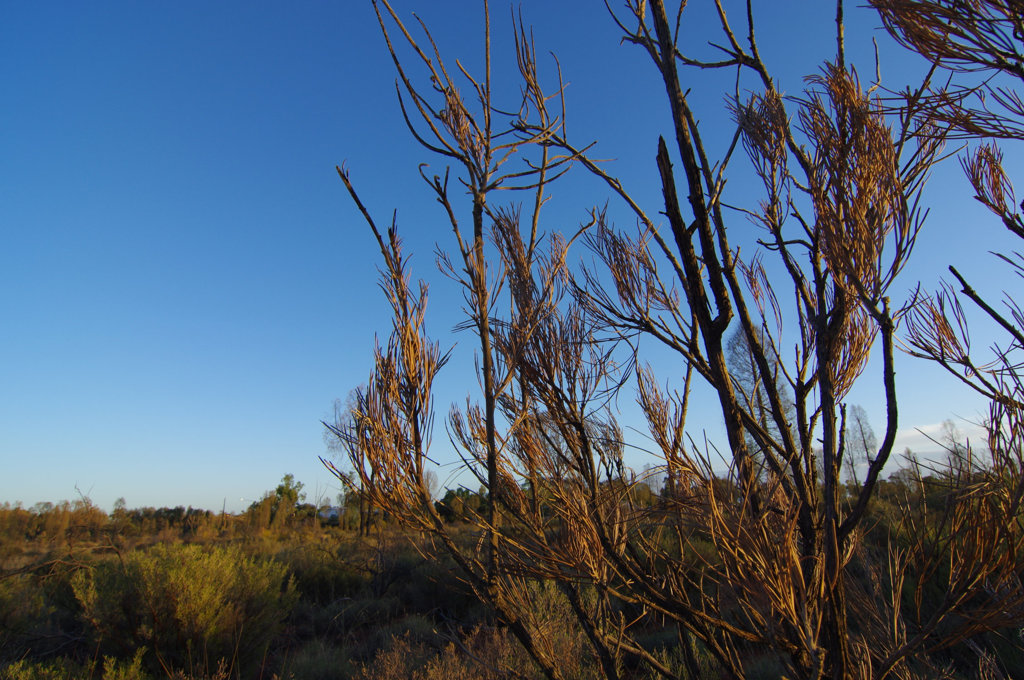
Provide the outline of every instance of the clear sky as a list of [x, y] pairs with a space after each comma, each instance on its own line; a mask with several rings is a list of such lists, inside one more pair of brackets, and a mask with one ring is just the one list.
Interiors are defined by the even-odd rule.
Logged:
[[[67, 2], [7, 4], [0, 27], [0, 484], [0, 501], [32, 503], [88, 496], [108, 510], [119, 496], [131, 507], [178, 505], [239, 510], [291, 472], [315, 495], [335, 496], [338, 485], [316, 459], [325, 452], [320, 419], [368, 375], [375, 333], [386, 334], [390, 322], [376, 281], [377, 249], [333, 169], [346, 161], [365, 202], [382, 222], [395, 210], [417, 273], [432, 283], [431, 332], [446, 345], [458, 341], [455, 364], [439, 383], [438, 456], [448, 462], [442, 425], [449, 400], [462, 400], [473, 383], [470, 335], [452, 335], [462, 298], [434, 267], [434, 245], [452, 246], [443, 216], [416, 174], [418, 162], [440, 163], [419, 150], [402, 123], [394, 92], [394, 73], [369, 2], [337, 1], [290, 4], [262, 2]], [[658, 134], [670, 133], [663, 91], [646, 57], [635, 47], [623, 45], [601, 2], [521, 2], [548, 72], [555, 51], [568, 81], [569, 135], [581, 144], [598, 139], [597, 152], [654, 214], [660, 208], [654, 156]], [[954, 261], [985, 290], [999, 291], [1005, 274], [985, 252], [1007, 247], [996, 221], [969, 200], [970, 191], [954, 160], [935, 175], [925, 200], [933, 209], [914, 262], [893, 291], [901, 295], [920, 280], [933, 289], [946, 265]], [[834, 52], [831, 2], [771, 0], [757, 14], [764, 56], [790, 94]], [[919, 362], [901, 361], [902, 445], [928, 449], [914, 428], [929, 430], [948, 417], [979, 418], [983, 405], [949, 379]], [[482, 61], [481, 9], [468, 1], [395, 2], [401, 13], [419, 9], [445, 51], [472, 69]], [[921, 68], [888, 42], [873, 14], [850, 4], [847, 41], [865, 79], [874, 74], [872, 38], [879, 40], [885, 85], [898, 89]], [[544, 227], [549, 231], [575, 228], [590, 208], [609, 200], [608, 191], [580, 176], [557, 187]], [[727, 131], [723, 103], [732, 75], [689, 74], [702, 120]], [[493, 3], [495, 76], [502, 79], [514, 67], [508, 5]], [[696, 54], [710, 55], [706, 3], [694, 2], [686, 34]], [[863, 404], [880, 432], [882, 427], [877, 378], [850, 399]], [[721, 434], [713, 410], [706, 410], [708, 436]], [[612, 215], [631, 221], [613, 202]], [[730, 191], [742, 194], [742, 176]]]

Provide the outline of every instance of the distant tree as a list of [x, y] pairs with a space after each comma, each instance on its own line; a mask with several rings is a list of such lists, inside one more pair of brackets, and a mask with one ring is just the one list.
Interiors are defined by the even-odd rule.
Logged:
[[346, 463], [355, 469], [343, 472], [336, 467], [334, 468], [346, 490], [345, 506], [349, 507], [349, 499], [355, 499], [358, 516], [357, 532], [361, 536], [369, 536], [374, 514], [370, 495], [364, 492], [364, 478], [372, 481], [375, 473], [366, 458], [360, 439], [359, 431], [365, 424], [360, 419], [360, 404], [364, 397], [364, 387], [359, 387], [350, 391], [344, 403], [335, 399], [331, 421], [321, 421], [325, 427], [324, 440], [329, 452], [341, 462]]
[[265, 493], [261, 499], [250, 504], [247, 512], [252, 522], [260, 528], [277, 527], [283, 527], [295, 515], [297, 510], [303, 508], [303, 516], [315, 515], [316, 509], [310, 503], [308, 507], [303, 506], [306, 496], [303, 490], [304, 484], [295, 480], [294, 476], [290, 473], [284, 475], [281, 481], [273, 491]]
[[869, 469], [872, 462], [872, 457], [878, 449], [877, 438], [871, 426], [864, 408], [860, 404], [850, 406], [847, 410], [846, 414], [844, 436], [845, 447], [844, 462], [847, 472], [847, 478], [859, 485], [859, 469]]
[[43, 515], [52, 512], [54, 509], [54, 504], [51, 502], [38, 502], [32, 507], [31, 512], [39, 515]]
[[463, 500], [466, 490], [462, 488], [447, 489], [445, 495], [439, 500], [435, 502], [435, 506], [439, 515], [447, 522], [466, 519], [465, 514], [466, 508]]
[[[744, 328], [738, 326], [729, 337], [726, 346], [726, 362], [737, 398], [752, 417], [752, 422], [744, 423], [745, 438], [753, 464], [757, 469], [757, 477], [764, 477], [768, 470], [767, 457], [777, 455], [771, 449], [773, 443], [779, 441], [781, 432], [791, 430], [796, 421], [795, 407], [780, 360], [774, 356], [766, 363], [767, 371], [763, 372], [752, 350]], [[768, 397], [767, 383], [780, 397], [782, 422], [777, 422]], [[759, 346], [765, 346], [765, 331], [757, 328], [757, 338]]]
[[293, 507], [306, 500], [306, 495], [303, 491], [304, 485], [302, 482], [296, 482], [292, 474], [285, 474], [281, 482], [276, 488], [274, 493], [279, 504]]
[[447, 522], [461, 521], [466, 522], [474, 522], [478, 520], [486, 506], [487, 500], [481, 491], [472, 491], [462, 486], [454, 488], [448, 488], [441, 499], [435, 502], [435, 507], [439, 515]]

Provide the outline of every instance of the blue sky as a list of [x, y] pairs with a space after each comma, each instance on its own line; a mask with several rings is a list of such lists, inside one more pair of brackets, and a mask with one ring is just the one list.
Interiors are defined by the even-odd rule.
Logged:
[[[434, 245], [451, 246], [444, 218], [417, 176], [417, 163], [429, 161], [406, 132], [395, 102], [393, 69], [368, 2], [275, 3], [19, 3], [6, 7], [0, 40], [0, 295], [0, 502], [54, 501], [86, 494], [107, 510], [119, 496], [131, 507], [172, 505], [240, 509], [292, 472], [312, 494], [336, 495], [337, 484], [316, 459], [325, 452], [319, 420], [369, 373], [375, 333], [386, 334], [389, 322], [376, 281], [376, 249], [333, 168], [345, 161], [366, 203], [382, 222], [395, 210], [417, 273], [431, 282], [431, 332], [446, 345], [458, 342], [455, 364], [439, 384], [438, 446], [444, 461], [442, 415], [473, 386], [471, 336], [452, 336], [462, 298], [434, 267]], [[525, 1], [521, 9], [549, 69], [548, 48], [557, 54], [566, 80], [570, 136], [582, 143], [598, 140], [597, 152], [654, 213], [660, 197], [653, 159], [658, 134], [671, 130], [656, 75], [639, 49], [622, 44], [601, 3]], [[930, 289], [951, 261], [990, 292], [1005, 286], [986, 250], [1007, 249], [1007, 240], [982, 208], [971, 204], [968, 186], [953, 160], [936, 173], [925, 197], [933, 211], [913, 264], [896, 285], [900, 295], [920, 280]], [[833, 53], [830, 3], [764, 2], [759, 33], [765, 58], [791, 94]], [[978, 418], [983, 405], [947, 377], [920, 362], [900, 361], [904, 443], [920, 450], [930, 446], [912, 432], [955, 416]], [[444, 49], [472, 69], [482, 57], [481, 12], [476, 3], [449, 0], [416, 5]], [[873, 74], [871, 37], [879, 40], [885, 84], [897, 88], [920, 72], [920, 65], [889, 44], [872, 13], [850, 7], [846, 41], [865, 78]], [[607, 190], [581, 176], [564, 181], [548, 208], [546, 230], [571, 229], [609, 198]], [[723, 74], [689, 74], [702, 120], [725, 131]], [[507, 6], [493, 6], [495, 74], [499, 80], [513, 67]], [[876, 378], [853, 396], [882, 427]], [[708, 55], [702, 3], [692, 3], [694, 52]], [[709, 437], [720, 433], [712, 410], [706, 410]], [[407, 17], [415, 3], [397, 1], [395, 6]], [[611, 215], [633, 222], [613, 203]]]

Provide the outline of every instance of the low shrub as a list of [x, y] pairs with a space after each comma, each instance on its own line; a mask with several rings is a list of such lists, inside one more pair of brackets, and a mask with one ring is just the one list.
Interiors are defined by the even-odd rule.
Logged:
[[47, 661], [37, 661], [19, 660], [0, 670], [0, 680], [81, 680], [87, 678], [97, 678], [101, 680], [152, 680], [152, 676], [146, 674], [142, 668], [142, 659], [145, 649], [140, 649], [130, 661], [120, 661], [110, 657], [105, 658], [98, 668], [96, 663], [89, 665], [78, 664], [66, 658], [58, 658]]
[[309, 641], [301, 647], [288, 659], [281, 677], [305, 680], [333, 680], [350, 677], [352, 670], [350, 660], [345, 650], [331, 641], [320, 639], [315, 639]]
[[143, 647], [151, 649], [153, 658], [165, 672], [173, 668], [187, 668], [193, 673], [214, 668], [219, 660], [227, 659], [229, 669], [241, 673], [243, 663], [248, 666], [261, 659], [298, 597], [284, 566], [274, 561], [249, 557], [235, 547], [206, 548], [198, 545], [158, 545], [147, 551], [134, 551], [115, 559], [108, 559], [76, 574], [71, 583], [82, 608], [83, 616], [104, 648], [124, 657]]
[[73, 653], [79, 641], [83, 640], [78, 614], [79, 608], [71, 589], [70, 581], [77, 566], [49, 561], [44, 556], [36, 565], [19, 574], [10, 574], [0, 580], [0, 663], [21, 659], [29, 655], [48, 656], [58, 652]]
[[15, 658], [27, 651], [26, 639], [32, 634], [48, 628], [49, 611], [42, 591], [32, 581], [29, 575], [20, 575], [0, 580], [0, 648], [2, 652], [1, 661], [5, 658]]

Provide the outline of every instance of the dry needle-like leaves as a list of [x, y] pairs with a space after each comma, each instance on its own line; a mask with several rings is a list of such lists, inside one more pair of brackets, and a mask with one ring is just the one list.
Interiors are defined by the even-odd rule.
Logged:
[[800, 114], [802, 126], [815, 147], [815, 170], [810, 179], [810, 189], [815, 211], [815, 228], [823, 255], [838, 282], [853, 297], [864, 297], [873, 302], [879, 301], [909, 257], [919, 225], [913, 222], [904, 189], [894, 142], [882, 108], [863, 91], [854, 72], [829, 64], [823, 74], [809, 79], [816, 88]]

